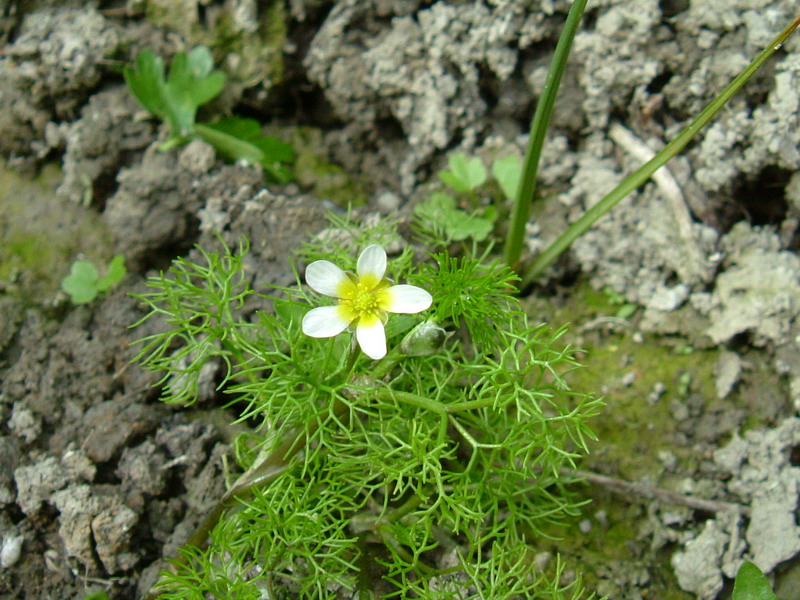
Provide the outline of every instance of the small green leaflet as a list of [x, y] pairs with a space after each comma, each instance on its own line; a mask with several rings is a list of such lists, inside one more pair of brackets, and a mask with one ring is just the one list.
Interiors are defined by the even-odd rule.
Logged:
[[213, 70], [213, 58], [210, 51], [205, 46], [197, 46], [188, 53], [180, 52], [175, 56], [166, 79], [163, 60], [149, 49], [142, 51], [135, 60], [135, 69], [127, 65], [123, 71], [124, 77], [131, 92], [145, 109], [167, 122], [172, 138], [164, 143], [169, 146], [178, 143], [193, 134], [197, 109], [220, 94], [225, 84], [225, 76], [223, 72]]
[[740, 568], [735, 580], [733, 589], [732, 600], [780, 600], [773, 592], [768, 580], [757, 566], [750, 562], [745, 562]]
[[123, 71], [130, 91], [145, 109], [167, 122], [171, 136], [159, 149], [166, 150], [183, 143], [194, 137], [200, 137], [213, 146], [225, 158], [232, 161], [243, 160], [255, 165], [260, 165], [270, 179], [279, 183], [286, 183], [292, 179], [292, 174], [286, 166], [294, 161], [294, 152], [291, 146], [273, 137], [262, 135], [260, 123], [253, 119], [233, 117], [208, 124], [195, 123], [197, 109], [220, 94], [226, 81], [223, 71], [213, 70], [213, 56], [206, 46], [197, 46], [190, 53], [180, 52], [174, 58], [166, 80], [163, 60], [147, 48], [136, 59], [135, 68], [127, 67]]
[[493, 228], [493, 219], [471, 215], [464, 211], [456, 208], [455, 198], [443, 193], [434, 193], [427, 201], [417, 204], [414, 209], [414, 213], [420, 220], [422, 225], [427, 229], [438, 232], [442, 232], [449, 241], [461, 241], [471, 237], [477, 241], [483, 241], [491, 232]]
[[286, 183], [292, 179], [292, 173], [285, 165], [294, 162], [294, 151], [292, 146], [275, 137], [262, 135], [260, 123], [254, 119], [232, 117], [206, 125], [196, 124], [196, 131], [198, 135], [217, 149], [221, 155], [230, 160], [244, 160], [252, 164], [260, 165], [267, 176], [279, 183]]
[[441, 180], [452, 189], [457, 192], [462, 193], [470, 192], [486, 182], [487, 178], [487, 174], [486, 169], [482, 162], [479, 158], [468, 158], [465, 154], [456, 152], [450, 155], [448, 159], [449, 169], [439, 173]]
[[70, 297], [74, 304], [85, 304], [91, 302], [100, 293], [106, 291], [121, 280], [127, 273], [123, 255], [115, 255], [107, 267], [107, 274], [101, 277], [98, 270], [94, 264], [85, 260], [79, 260], [72, 264], [70, 274], [62, 280], [62, 288]]
[[495, 161], [492, 166], [492, 174], [494, 178], [498, 183], [505, 197], [509, 200], [515, 200], [522, 174], [522, 164], [520, 159], [514, 155], [508, 155]]

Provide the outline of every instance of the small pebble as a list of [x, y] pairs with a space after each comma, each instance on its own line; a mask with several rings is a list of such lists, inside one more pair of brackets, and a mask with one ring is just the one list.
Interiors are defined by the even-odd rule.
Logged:
[[8, 569], [17, 563], [20, 557], [24, 538], [21, 534], [16, 536], [4, 537], [2, 541], [2, 547], [0, 547], [0, 567], [4, 569]]
[[389, 191], [385, 191], [378, 196], [376, 200], [376, 206], [380, 213], [384, 215], [391, 215], [399, 209], [401, 202], [401, 198], [396, 194]]
[[666, 391], [666, 385], [660, 381], [655, 383], [652, 390], [648, 395], [647, 400], [650, 405], [655, 405], [660, 399]]

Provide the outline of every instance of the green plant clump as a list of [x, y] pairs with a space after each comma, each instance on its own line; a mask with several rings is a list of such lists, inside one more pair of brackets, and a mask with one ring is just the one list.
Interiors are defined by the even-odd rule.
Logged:
[[123, 73], [130, 92], [147, 111], [166, 122], [171, 136], [160, 147], [163, 151], [198, 137], [209, 143], [224, 157], [231, 160], [243, 160], [255, 165], [260, 165], [268, 177], [282, 184], [291, 180], [291, 174], [286, 165], [294, 161], [294, 152], [291, 146], [274, 137], [261, 135], [261, 125], [253, 119], [232, 117], [205, 124], [195, 122], [198, 108], [217, 97], [223, 90], [226, 78], [222, 71], [214, 70], [212, 53], [204, 46], [198, 46], [187, 52], [176, 53], [166, 77], [163, 59], [148, 49], [138, 54], [134, 67], [126, 66]]
[[[601, 401], [570, 389], [563, 377], [577, 366], [572, 350], [559, 342], [563, 331], [528, 322], [515, 294], [516, 277], [508, 268], [469, 253], [457, 259], [442, 251], [417, 267], [410, 249], [387, 265], [380, 245], [369, 245], [356, 262], [352, 248], [307, 245], [305, 254], [326, 257], [308, 266], [306, 277], [314, 289], [340, 298], [327, 300], [301, 284], [276, 290], [271, 309], [256, 317], [240, 312], [253, 293], [243, 272], [244, 242], [236, 251], [203, 252], [200, 263], [177, 260], [169, 271], [150, 281], [152, 291], [138, 297], [151, 309], [145, 319], [163, 318], [171, 328], [144, 339], [139, 358], [145, 367], [163, 373], [163, 401], [188, 405], [197, 399], [198, 376], [210, 359], [227, 365], [220, 386], [240, 415], [238, 423], [251, 429], [234, 440], [235, 455], [243, 472], [163, 575], [157, 589], [160, 598], [279, 598], [574, 599], [586, 597], [578, 577], [565, 580], [560, 559], [545, 567], [537, 557], [542, 531], [578, 513], [579, 504], [568, 494], [564, 475], [586, 451], [587, 440], [594, 437], [586, 422], [601, 409]], [[400, 313], [379, 326], [383, 311]], [[386, 223], [373, 241], [386, 242]], [[338, 319], [356, 329], [357, 334], [335, 324]], [[354, 237], [370, 235], [350, 224]], [[356, 274], [347, 276], [336, 265]]]
[[67, 293], [74, 304], [86, 304], [94, 300], [98, 294], [105, 292], [118, 283], [127, 273], [123, 255], [115, 255], [106, 269], [106, 275], [101, 276], [97, 268], [92, 262], [85, 260], [78, 260], [73, 263], [69, 274], [62, 281], [62, 290]]

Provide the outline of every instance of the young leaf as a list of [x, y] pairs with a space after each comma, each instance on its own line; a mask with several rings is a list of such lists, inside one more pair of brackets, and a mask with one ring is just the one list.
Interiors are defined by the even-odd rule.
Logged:
[[183, 52], [178, 53], [173, 60], [167, 82], [167, 90], [168, 98], [178, 130], [178, 134], [182, 137], [186, 137], [192, 133], [197, 109], [217, 96], [222, 91], [225, 81], [225, 75], [220, 71], [213, 71], [213, 58], [207, 47], [197, 46], [188, 55]]
[[107, 273], [105, 276], [98, 278], [96, 286], [98, 291], [102, 292], [106, 291], [112, 287], [122, 279], [127, 274], [127, 270], [124, 263], [124, 255], [118, 254], [113, 257], [108, 266]]
[[220, 71], [213, 71], [213, 58], [209, 50], [199, 45], [188, 54], [180, 51], [174, 58], [167, 77], [165, 81], [163, 60], [147, 48], [135, 60], [135, 70], [127, 66], [123, 72], [128, 87], [143, 107], [156, 116], [167, 121], [172, 137], [166, 144], [174, 143], [193, 134], [197, 108], [215, 97], [221, 92], [225, 82], [225, 75]]
[[123, 70], [123, 76], [130, 91], [143, 107], [154, 115], [165, 120], [169, 111], [167, 106], [163, 60], [149, 49], [145, 49], [137, 57], [135, 61], [135, 68], [126, 65]]
[[487, 178], [487, 172], [481, 160], [477, 157], [470, 159], [463, 153], [452, 153], [448, 159], [449, 170], [443, 171], [439, 174], [442, 181], [456, 192], [463, 193], [469, 192], [484, 184]]
[[91, 302], [96, 296], [98, 292], [97, 285], [96, 286], [99, 275], [97, 268], [91, 262], [83, 260], [79, 260], [72, 265], [70, 275], [66, 276], [62, 281], [62, 289], [69, 295], [74, 304], [83, 304]]
[[207, 125], [199, 124], [195, 127], [197, 134], [211, 144], [225, 157], [230, 160], [245, 160], [253, 164], [259, 164], [270, 178], [279, 183], [286, 183], [292, 179], [292, 174], [285, 165], [294, 161], [294, 151], [292, 146], [272, 136], [262, 136], [260, 123], [253, 119], [232, 117]]
[[451, 196], [441, 193], [433, 193], [428, 201], [417, 204], [414, 209], [415, 214], [426, 228], [435, 231], [441, 231], [448, 241], [461, 241], [471, 237], [477, 241], [482, 241], [491, 233], [493, 226], [493, 220], [472, 215], [455, 207], [455, 201]]
[[509, 200], [515, 200], [522, 173], [522, 164], [519, 158], [514, 155], [509, 155], [495, 161], [492, 166], [492, 172], [493, 176], [500, 186], [505, 197]]
[[768, 580], [757, 566], [750, 562], [745, 562], [741, 567], [735, 579], [732, 600], [779, 600], [773, 592]]

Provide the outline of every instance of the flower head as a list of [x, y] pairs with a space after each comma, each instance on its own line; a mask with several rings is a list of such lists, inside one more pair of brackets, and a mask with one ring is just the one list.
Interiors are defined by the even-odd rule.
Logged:
[[386, 339], [384, 325], [388, 313], [416, 313], [427, 309], [432, 304], [432, 296], [426, 291], [413, 285], [393, 285], [384, 278], [387, 260], [385, 251], [380, 245], [371, 245], [362, 252], [357, 261], [357, 276], [347, 273], [329, 261], [321, 260], [311, 263], [306, 270], [306, 283], [317, 292], [338, 299], [338, 305], [313, 308], [303, 318], [302, 329], [305, 334], [316, 338], [333, 337], [354, 324], [358, 343], [365, 354], [374, 359], [379, 359], [386, 355]]

